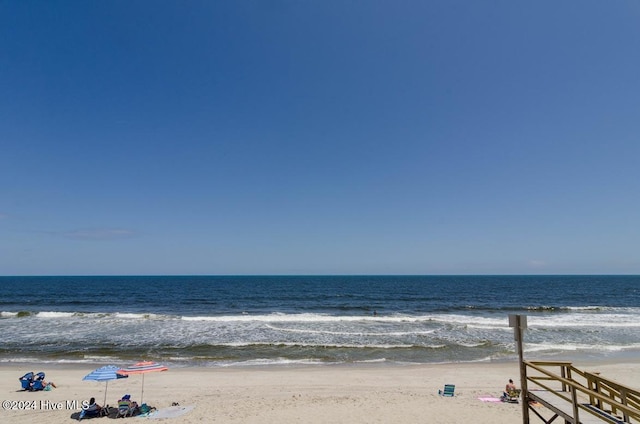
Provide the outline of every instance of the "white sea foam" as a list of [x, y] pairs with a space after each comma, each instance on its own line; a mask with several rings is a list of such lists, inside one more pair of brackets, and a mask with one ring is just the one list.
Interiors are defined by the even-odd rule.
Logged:
[[486, 328], [497, 329], [508, 328], [508, 320], [505, 316], [498, 318], [486, 317], [474, 315], [450, 314], [445, 314], [437, 315], [432, 315], [423, 316], [423, 320], [431, 321], [446, 324], [472, 326], [479, 328]]
[[[361, 349], [365, 348], [370, 349], [406, 349], [416, 347], [412, 344], [373, 344], [367, 343], [359, 344], [355, 343], [307, 342], [229, 342], [225, 343], [220, 343], [216, 345], [237, 348], [252, 347], [267, 346], [265, 347], [275, 346], [296, 348], [300, 347], [305, 348], [333, 348], [356, 349]], [[445, 346], [440, 344], [438, 345], [433, 345], [421, 346], [424, 348], [435, 349], [439, 349]]]
[[35, 315], [39, 318], [68, 318], [72, 317], [76, 314], [72, 312], [39, 312]]
[[40, 358], [36, 357], [22, 356], [16, 356], [14, 357], [2, 358], [0, 359], [0, 363], [37, 363], [42, 362]]
[[113, 361], [117, 359], [112, 356], [96, 355], [84, 355], [84, 359], [91, 361], [102, 362], [109, 361]]
[[[177, 316], [149, 313], [133, 313], [121, 312], [105, 313], [58, 311], [42, 311], [30, 316], [49, 319], [67, 319], [73, 317], [78, 319], [125, 320], [180, 320], [190, 322], [234, 323], [260, 322], [265, 323], [340, 323], [391, 324], [430, 323], [438, 325], [464, 326], [468, 328], [504, 330], [509, 329], [507, 316], [488, 317], [475, 314], [436, 314], [416, 315], [398, 314], [379, 316], [349, 315], [335, 315], [312, 313], [289, 313], [216, 315], [206, 316]], [[610, 327], [640, 327], [640, 308], [602, 308], [596, 313], [592, 313], [592, 307], [574, 308], [571, 312], [550, 314], [544, 313], [527, 315], [528, 326], [540, 328], [605, 326]], [[0, 318], [28, 318], [28, 315], [20, 317], [18, 312], [1, 311]]]
[[254, 321], [269, 322], [386, 322], [395, 323], [424, 321], [430, 319], [427, 317], [402, 315], [388, 316], [369, 316], [351, 315], [345, 316], [339, 315], [317, 314], [310, 313], [292, 314], [274, 313], [272, 314], [250, 315], [252, 314], [234, 315], [208, 316], [184, 316], [180, 319], [187, 321], [202, 321], [225, 322], [250, 322]]
[[613, 352], [618, 352], [628, 350], [640, 350], [640, 343], [637, 343], [625, 345], [603, 345], [601, 344], [597, 345], [582, 343], [525, 343], [524, 348], [525, 352], [532, 352], [563, 351], [590, 351]]
[[308, 359], [300, 359], [276, 358], [272, 359], [266, 358], [259, 358], [243, 361], [238, 361], [217, 363], [219, 367], [241, 367], [262, 366], [285, 365], [321, 365], [324, 363], [322, 360], [310, 358]]
[[122, 313], [118, 312], [113, 315], [115, 318], [122, 319], [147, 319], [156, 317], [157, 315], [153, 314], [133, 313]]
[[387, 359], [385, 358], [377, 358], [379, 359], [364, 360], [354, 361], [357, 363], [382, 363], [387, 362]]
[[592, 314], [577, 313], [573, 314], [557, 315], [545, 317], [527, 317], [529, 326], [534, 326], [542, 328], [565, 327], [640, 327], [640, 322], [637, 315], [633, 314], [609, 314], [605, 313], [599, 314]]
[[[505, 357], [505, 351], [514, 350], [512, 331], [507, 316], [467, 314], [439, 314], [371, 316], [335, 316], [313, 313], [287, 314], [283, 313], [185, 317], [138, 313], [107, 313], [43, 312], [17, 319], [12, 314], [1, 322], [0, 343], [22, 353], [25, 349], [46, 352], [56, 347], [59, 351], [81, 350], [88, 345], [102, 345], [114, 353], [97, 353], [78, 358], [65, 358], [72, 363], [117, 361], [121, 355], [168, 350], [172, 357], [209, 363], [222, 349], [222, 356], [238, 357], [237, 363], [242, 363], [246, 351], [256, 355], [284, 352], [296, 362], [296, 356], [321, 351], [331, 357], [330, 362], [366, 360], [370, 354], [367, 349], [386, 350], [385, 360], [410, 362], [426, 360], [430, 362], [453, 357], [465, 361], [486, 353], [495, 358]], [[529, 329], [525, 334], [525, 352], [554, 355], [568, 352], [608, 355], [613, 352], [640, 351], [637, 316], [626, 310], [613, 308], [604, 312], [578, 310], [562, 313], [541, 313], [528, 316]], [[119, 331], [104, 331], [116, 325]]]
[[343, 331], [317, 330], [309, 328], [300, 329], [298, 328], [285, 328], [267, 324], [266, 327], [277, 331], [297, 333], [318, 334], [338, 335], [349, 336], [396, 336], [419, 335], [433, 334], [436, 330], [414, 331], [401, 331], [379, 332], [359, 332], [349, 331], [351, 332]]

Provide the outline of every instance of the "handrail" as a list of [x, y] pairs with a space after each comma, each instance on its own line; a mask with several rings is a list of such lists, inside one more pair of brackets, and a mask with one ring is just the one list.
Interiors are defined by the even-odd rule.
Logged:
[[[598, 393], [604, 393], [608, 394], [609, 398], [615, 400], [616, 395], [621, 399], [622, 403], [640, 410], [640, 391], [630, 388], [613, 381], [600, 376], [599, 373], [593, 373], [585, 372], [585, 377], [587, 380], [589, 388], [590, 388]], [[613, 412], [615, 412], [615, 407], [612, 407]], [[591, 399], [591, 403], [594, 404], [593, 399]]]
[[[597, 374], [591, 373], [577, 369], [570, 362], [548, 361], [524, 361], [524, 365], [544, 375], [542, 376], [531, 376], [527, 374], [527, 380], [539, 385], [565, 401], [572, 403], [574, 419], [578, 419], [578, 409], [583, 410], [597, 416], [597, 412], [583, 405], [577, 401], [577, 394], [581, 393], [587, 396], [591, 405], [603, 410], [602, 405], [610, 405], [612, 413], [616, 414], [619, 409], [623, 414], [624, 422], [628, 422], [631, 417], [640, 421], [640, 391], [625, 386], [610, 380], [601, 377]], [[555, 381], [560, 383], [562, 388], [560, 391], [553, 389], [547, 384], [541, 382]], [[544, 368], [546, 366], [560, 366], [560, 376]], [[586, 380], [586, 386], [574, 379], [574, 373]], [[560, 393], [568, 393], [571, 397], [565, 396]], [[605, 395], [602, 390], [606, 391]]]

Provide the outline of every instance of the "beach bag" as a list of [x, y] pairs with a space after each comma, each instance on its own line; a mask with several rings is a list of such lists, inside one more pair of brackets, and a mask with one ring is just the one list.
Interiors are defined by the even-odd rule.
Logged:
[[144, 403], [139, 407], [141, 415], [142, 414], [145, 414], [149, 412], [150, 412], [151, 408], [145, 403]]

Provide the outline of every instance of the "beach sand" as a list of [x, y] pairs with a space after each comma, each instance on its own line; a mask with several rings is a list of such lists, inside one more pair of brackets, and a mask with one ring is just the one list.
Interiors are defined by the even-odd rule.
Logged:
[[[290, 366], [220, 368], [187, 367], [146, 374], [144, 381], [144, 402], [159, 409], [170, 407], [175, 401], [182, 406], [194, 405], [194, 409], [181, 416], [151, 421], [173, 423], [382, 423], [465, 423], [510, 424], [522, 422], [522, 405], [497, 402], [482, 402], [478, 397], [499, 397], [506, 382], [512, 377], [519, 387], [519, 371], [517, 362], [416, 365], [374, 365]], [[71, 415], [79, 410], [79, 403], [94, 396], [101, 405], [104, 397], [105, 383], [82, 381], [82, 377], [101, 365], [0, 364], [0, 398], [4, 401], [0, 416], [0, 423], [43, 423], [52, 424], [72, 422]], [[640, 380], [639, 363], [612, 363], [582, 364], [575, 362], [575, 366], [581, 369], [600, 372], [608, 378], [635, 388]], [[133, 375], [126, 379], [112, 381], [108, 383], [107, 403], [113, 406], [126, 392], [139, 402], [141, 397], [142, 375]], [[48, 381], [53, 381], [58, 387], [50, 391], [21, 392], [18, 377], [29, 371], [46, 371]], [[456, 396], [447, 399], [437, 394], [444, 384], [456, 384]], [[98, 418], [90, 422], [112, 422], [107, 418]], [[138, 423], [141, 418], [126, 418]], [[17, 408], [8, 411], [7, 406]], [[28, 401], [26, 406], [19, 401]]]

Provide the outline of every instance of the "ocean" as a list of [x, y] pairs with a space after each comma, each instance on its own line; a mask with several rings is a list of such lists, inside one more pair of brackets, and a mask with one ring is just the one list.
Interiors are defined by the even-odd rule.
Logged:
[[524, 334], [524, 358], [536, 360], [555, 359], [574, 360], [640, 359], [640, 276], [143, 276], [51, 277], [0, 277], [0, 362], [89, 363], [127, 364], [140, 360], [155, 360], [174, 367], [189, 366], [234, 367], [263, 365], [387, 363], [400, 364], [494, 361], [511, 361], [517, 358], [513, 329], [509, 327], [509, 314], [527, 315], [528, 327]]

